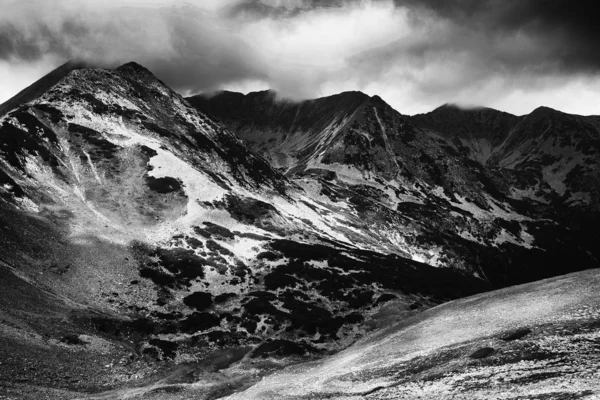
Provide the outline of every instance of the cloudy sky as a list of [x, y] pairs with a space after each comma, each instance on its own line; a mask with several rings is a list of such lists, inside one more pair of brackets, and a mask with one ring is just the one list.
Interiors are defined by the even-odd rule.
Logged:
[[377, 94], [402, 113], [411, 114], [429, 111], [444, 103], [488, 106], [521, 115], [543, 105], [578, 114], [600, 114], [600, 26], [595, 19], [595, 2], [584, 0], [385, 0], [378, 1], [344, 0], [187, 0], [0, 0], [0, 102], [4, 101], [48, 72], [70, 59], [84, 59], [95, 65], [111, 67], [133, 60], [147, 67], [168, 85], [185, 95], [225, 89], [245, 92], [270, 88], [278, 90], [282, 96], [295, 99], [313, 98], [350, 90], [360, 90], [371, 95]]

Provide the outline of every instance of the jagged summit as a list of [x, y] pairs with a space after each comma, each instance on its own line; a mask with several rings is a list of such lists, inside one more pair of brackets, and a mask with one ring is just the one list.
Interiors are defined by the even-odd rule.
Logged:
[[399, 114], [401, 114], [401, 113], [394, 109], [384, 100], [379, 96], [378, 95], [374, 95], [370, 97], [367, 95], [361, 92], [356, 92], [359, 93], [364, 99], [364, 96], [368, 97], [368, 104], [383, 109], [388, 109], [393, 110]]
[[[190, 107], [182, 97], [167, 87], [146, 68], [133, 61], [113, 69], [87, 68], [79, 64], [66, 64], [34, 84], [34, 89], [18, 99], [30, 100], [8, 112], [4, 125], [6, 129], [15, 132], [4, 137], [5, 142], [10, 144], [11, 153], [6, 155], [8, 159], [18, 160], [21, 166], [26, 164], [25, 159], [38, 154], [46, 154], [60, 164], [64, 156], [58, 143], [37, 143], [33, 137], [16, 133], [23, 123], [27, 130], [37, 129], [59, 137], [58, 132], [76, 136], [90, 129], [97, 136], [103, 137], [110, 131], [122, 132], [122, 138], [154, 136], [168, 142], [163, 146], [192, 154], [196, 150], [202, 152], [193, 156], [197, 164], [207, 163], [209, 159], [219, 158], [224, 165], [228, 165], [228, 179], [218, 178], [214, 170], [211, 178], [223, 186], [232, 178], [243, 184], [258, 185], [257, 177], [262, 184], [270, 180], [276, 190], [283, 190], [281, 183], [282, 178], [262, 160], [247, 152], [238, 139], [208, 118]], [[65, 128], [51, 128], [57, 124], [64, 124]], [[250, 174], [253, 170], [262, 172], [256, 175]], [[17, 142], [28, 144], [19, 146]]]

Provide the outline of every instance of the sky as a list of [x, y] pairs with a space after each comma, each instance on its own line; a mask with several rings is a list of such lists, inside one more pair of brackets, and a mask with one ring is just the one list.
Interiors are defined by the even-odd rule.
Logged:
[[404, 115], [427, 112], [447, 102], [467, 106], [485, 106], [521, 115], [543, 105], [567, 112], [586, 115], [600, 113], [600, 26], [595, 19], [595, 2], [554, 0], [243, 0], [0, 0], [0, 104], [69, 59], [84, 60], [97, 67], [114, 67], [132, 60], [144, 65], [160, 79], [183, 95], [214, 92], [223, 89], [244, 92], [274, 88], [281, 97], [296, 100], [326, 96], [344, 91], [359, 90], [371, 95], [378, 95]]

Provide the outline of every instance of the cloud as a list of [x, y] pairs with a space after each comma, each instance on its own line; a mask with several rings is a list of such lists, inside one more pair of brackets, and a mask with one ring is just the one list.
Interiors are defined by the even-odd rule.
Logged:
[[155, 7], [126, 6], [118, 2], [98, 5], [94, 2], [73, 4], [64, 3], [62, 9], [51, 2], [34, 1], [13, 3], [8, 9], [12, 11], [0, 17], [0, 59], [10, 62], [33, 62], [49, 54], [63, 60], [72, 58], [85, 60], [100, 66], [112, 66], [134, 60], [147, 66], [178, 90], [201, 90], [208, 89], [215, 84], [246, 78], [262, 78], [264, 69], [251, 48], [238, 37], [215, 22], [210, 12], [191, 5], [168, 5], [157, 3]]
[[80, 58], [102, 66], [112, 66], [134, 60], [144, 65], [173, 88], [185, 94], [221, 89], [276, 89], [285, 97], [300, 99], [332, 94], [344, 90], [362, 90], [372, 95], [378, 94], [400, 111], [407, 113], [424, 112], [446, 102], [495, 106], [517, 113], [529, 112], [533, 100], [571, 112], [594, 110], [588, 105], [595, 94], [587, 89], [585, 96], [576, 96], [585, 88], [597, 87], [600, 53], [594, 50], [600, 38], [600, 29], [593, 19], [593, 3], [589, 1], [537, 0], [376, 0], [199, 0], [183, 4], [175, 0], [29, 1], [0, 0], [0, 70], [20, 78], [13, 80], [0, 80], [0, 102], [17, 91], [27, 71], [49, 70], [70, 58]]
[[[475, 0], [442, 1], [428, 0], [395, 0], [396, 7], [408, 13], [411, 28], [409, 34], [389, 44], [373, 48], [350, 58], [353, 69], [361, 71], [368, 80], [367, 85], [378, 86], [378, 82], [400, 82], [415, 101], [429, 103], [433, 98], [443, 102], [455, 102], [468, 105], [479, 104], [502, 107], [506, 110], [521, 114], [530, 111], [532, 98], [547, 104], [572, 112], [599, 112], [598, 107], [592, 107], [577, 96], [583, 87], [597, 87], [600, 56], [595, 49], [600, 38], [600, 28], [593, 20], [593, 3], [586, 1], [577, 2], [525, 0], [521, 1]], [[397, 93], [388, 98], [398, 97]]]
[[[444, 2], [432, 0], [395, 0], [396, 6], [410, 9], [416, 14], [427, 15], [447, 21], [457, 27], [461, 27], [489, 38], [500, 38], [518, 35], [527, 37], [544, 48], [554, 67], [566, 70], [585, 71], [596, 71], [600, 65], [600, 54], [596, 51], [598, 40], [600, 40], [600, 27], [595, 16], [598, 2], [587, 0], [572, 1], [558, 0], [505, 0], [463, 0]], [[527, 52], [519, 54], [526, 56]], [[527, 57], [522, 62], [528, 62]]]

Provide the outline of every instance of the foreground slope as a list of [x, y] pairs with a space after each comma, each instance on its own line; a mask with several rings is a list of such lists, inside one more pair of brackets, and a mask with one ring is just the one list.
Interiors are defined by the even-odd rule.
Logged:
[[600, 338], [600, 300], [597, 295], [600, 285], [599, 270], [583, 272], [492, 292], [454, 301], [429, 310], [395, 326], [376, 333], [334, 356], [313, 363], [297, 365], [269, 377], [251, 388], [227, 399], [398, 399], [487, 399], [492, 398], [515, 399], [563, 399], [596, 398], [600, 393], [599, 353], [597, 349]]

